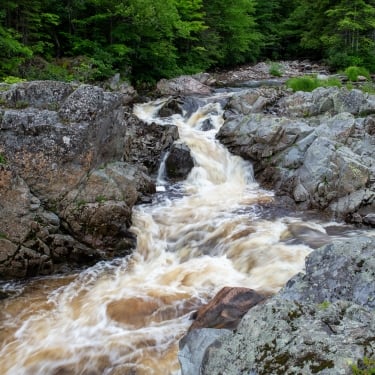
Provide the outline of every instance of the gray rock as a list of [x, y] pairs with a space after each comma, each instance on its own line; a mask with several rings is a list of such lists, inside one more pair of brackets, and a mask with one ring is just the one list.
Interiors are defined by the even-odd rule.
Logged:
[[341, 301], [333, 303], [318, 305], [280, 300], [276, 296], [262, 306], [255, 307], [243, 319], [237, 331], [233, 334], [219, 339], [206, 350], [201, 368], [201, 375], [234, 375], [254, 373], [258, 375], [280, 374], [291, 375], [299, 374], [348, 375], [352, 373], [350, 364], [359, 361], [366, 355], [371, 355], [375, 349], [375, 344], [373, 339], [375, 331], [375, 317], [373, 312], [361, 306]]
[[203, 95], [207, 95], [211, 93], [211, 88], [208, 86], [195, 79], [191, 76], [180, 76], [180, 77], [169, 80], [164, 79], [160, 80], [157, 84], [157, 91], [162, 95], [189, 95], [194, 94]]
[[205, 351], [205, 350], [219, 338], [231, 334], [230, 330], [219, 329], [203, 328], [204, 329], [194, 330], [190, 332], [180, 340], [178, 357], [182, 375], [197, 375], [201, 374], [201, 365]]
[[75, 88], [72, 84], [55, 81], [33, 81], [31, 82], [25, 82], [11, 85], [8, 90], [0, 92], [0, 97], [7, 107], [18, 108], [18, 109], [29, 106], [41, 109], [57, 110], [65, 99], [73, 92]]
[[366, 215], [363, 219], [363, 221], [367, 224], [371, 225], [371, 226], [375, 227], [375, 214], [370, 214]]
[[341, 98], [340, 105], [350, 105], [351, 98], [355, 98], [358, 103], [365, 99], [357, 91], [351, 92], [336, 88], [326, 89], [322, 88], [311, 93], [299, 93], [284, 98], [282, 110], [293, 118], [262, 114], [236, 115], [232, 113], [218, 132], [217, 137], [233, 153], [253, 162], [256, 178], [267, 188], [275, 189], [278, 194], [291, 196], [304, 209], [308, 207], [329, 210], [337, 217], [345, 218], [353, 223], [356, 212], [362, 217], [370, 213], [374, 205], [375, 183], [375, 156], [373, 150], [375, 146], [375, 137], [372, 130], [374, 121], [371, 115], [365, 118], [356, 118], [350, 112], [341, 112], [332, 116], [327, 113], [318, 117], [294, 118], [302, 115], [297, 113], [305, 101], [313, 113], [318, 113], [315, 107], [314, 101], [321, 101], [325, 98], [332, 98], [331, 112], [335, 114], [333, 98]]
[[309, 255], [306, 260], [306, 271], [304, 275], [300, 274], [291, 279], [281, 293], [282, 298], [295, 301], [302, 301], [316, 303], [322, 303], [326, 301], [334, 302], [332, 301], [342, 300], [349, 301], [373, 309], [375, 308], [375, 260], [373, 256], [375, 247], [375, 239], [364, 237], [358, 237], [356, 238], [331, 244], [316, 250]]
[[186, 144], [180, 143], [174, 143], [171, 148], [165, 161], [166, 171], [167, 177], [173, 180], [180, 180], [186, 178], [194, 166], [194, 161], [191, 155], [190, 149]]

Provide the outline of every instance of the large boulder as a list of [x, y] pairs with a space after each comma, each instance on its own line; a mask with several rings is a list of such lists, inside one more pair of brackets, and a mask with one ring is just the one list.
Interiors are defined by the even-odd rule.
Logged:
[[171, 148], [166, 158], [165, 163], [166, 176], [172, 180], [180, 180], [186, 178], [194, 166], [194, 161], [191, 155], [190, 148], [186, 144], [182, 143], [174, 143]]
[[129, 99], [129, 93], [107, 92], [97, 86], [77, 85], [48, 81], [38, 81], [6, 86], [0, 94], [0, 235], [2, 241], [0, 247], [0, 277], [21, 277], [52, 273], [64, 268], [66, 264], [79, 265], [88, 264], [117, 255], [129, 253], [135, 244], [135, 237], [130, 231], [132, 207], [138, 202], [145, 201], [156, 190], [151, 175], [156, 173], [162, 156], [178, 136], [176, 127], [150, 126], [131, 115], [131, 109], [123, 106]]
[[[313, 252], [308, 257], [306, 263], [306, 273], [295, 276], [280, 293], [250, 310], [242, 319], [236, 330], [230, 334], [218, 332], [216, 337], [211, 334], [208, 339], [206, 332], [197, 330], [192, 338], [195, 343], [203, 343], [200, 354], [193, 357], [184, 354], [184, 362], [189, 370], [192, 362], [200, 375], [213, 375], [224, 374], [228, 375], [249, 374], [267, 375], [272, 374], [302, 374], [347, 375], [352, 374], [351, 365], [361, 365], [364, 357], [375, 358], [375, 316], [374, 311], [375, 291], [373, 283], [375, 276], [375, 263], [372, 256], [375, 246], [375, 238], [360, 237], [328, 245]], [[188, 335], [183, 342], [187, 346]]]
[[210, 87], [202, 83], [196, 79], [191, 76], [181, 76], [176, 78], [168, 80], [164, 79], [160, 80], [157, 84], [157, 90], [159, 94], [164, 95], [190, 95], [194, 94], [201, 95], [209, 95], [212, 91]]
[[220, 290], [210, 302], [200, 308], [196, 313], [194, 317], [194, 321], [188, 330], [190, 331], [203, 328], [217, 328], [232, 329], [236, 328], [241, 318], [252, 308], [264, 300], [265, 296], [258, 293], [254, 290], [248, 288], [234, 287], [225, 287]]

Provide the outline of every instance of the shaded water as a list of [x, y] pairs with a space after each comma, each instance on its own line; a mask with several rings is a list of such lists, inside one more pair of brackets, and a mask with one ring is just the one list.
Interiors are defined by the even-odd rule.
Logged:
[[[271, 192], [262, 190], [254, 180], [251, 165], [237, 156], [233, 156], [215, 140], [215, 134], [222, 123], [222, 110], [217, 102], [208, 103], [188, 118], [178, 115], [163, 120], [157, 118], [157, 110], [163, 104], [159, 102], [137, 106], [136, 115], [147, 122], [172, 123], [178, 125], [181, 138], [191, 149], [196, 165], [184, 183], [168, 185], [161, 172], [158, 179], [158, 191], [152, 204], [139, 206], [134, 210], [132, 231], [138, 236], [138, 248], [131, 257], [100, 263], [76, 275], [36, 279], [24, 285], [15, 283], [5, 286], [14, 290], [15, 296], [0, 302], [0, 373], [9, 375], [32, 374], [137, 374], [177, 374], [179, 370], [177, 359], [177, 343], [189, 326], [191, 313], [208, 300], [223, 286], [243, 286], [274, 294], [291, 276], [303, 269], [304, 258], [313, 248], [333, 240], [330, 231], [336, 236], [355, 235], [349, 228], [335, 223], [327, 223], [288, 216], [267, 215], [267, 207], [272, 206], [273, 196]], [[207, 132], [200, 130], [205, 119], [209, 119], [215, 128]]]

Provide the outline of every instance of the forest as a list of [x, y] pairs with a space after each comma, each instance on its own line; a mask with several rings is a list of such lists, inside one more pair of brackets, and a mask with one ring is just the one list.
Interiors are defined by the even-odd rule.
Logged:
[[122, 78], [135, 84], [152, 83], [161, 78], [231, 67], [263, 60], [271, 60], [307, 58], [326, 63], [333, 71], [350, 66], [361, 66], [375, 73], [375, 0], [141, 0], [0, 0], [0, 79], [11, 77], [34, 79], [78, 80], [85, 82], [93, 82], [106, 79], [119, 72]]

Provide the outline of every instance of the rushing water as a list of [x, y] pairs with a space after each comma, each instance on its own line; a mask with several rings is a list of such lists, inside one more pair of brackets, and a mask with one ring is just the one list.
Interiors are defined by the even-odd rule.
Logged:
[[[131, 257], [100, 263], [76, 275], [37, 279], [24, 285], [15, 283], [4, 286], [14, 291], [15, 296], [0, 302], [0, 373], [9, 375], [118, 374], [155, 374], [166, 375], [179, 373], [177, 354], [177, 342], [190, 325], [189, 315], [224, 286], [244, 286], [268, 293], [274, 293], [293, 275], [303, 268], [304, 259], [312, 248], [329, 241], [333, 233], [346, 231], [345, 227], [334, 223], [326, 223], [288, 216], [267, 215], [267, 207], [272, 206], [273, 194], [260, 188], [254, 180], [251, 165], [237, 156], [233, 156], [215, 140], [215, 134], [222, 123], [222, 108], [212, 100], [188, 118], [178, 115], [162, 120], [157, 118], [157, 112], [162, 102], [139, 105], [134, 112], [146, 122], [172, 123], [178, 126], [181, 140], [190, 147], [196, 165], [184, 183], [168, 185], [161, 170], [158, 180], [158, 191], [152, 204], [139, 206], [134, 210], [132, 231], [138, 236], [138, 248]], [[203, 121], [209, 118], [214, 127], [211, 131], [200, 131]]]

